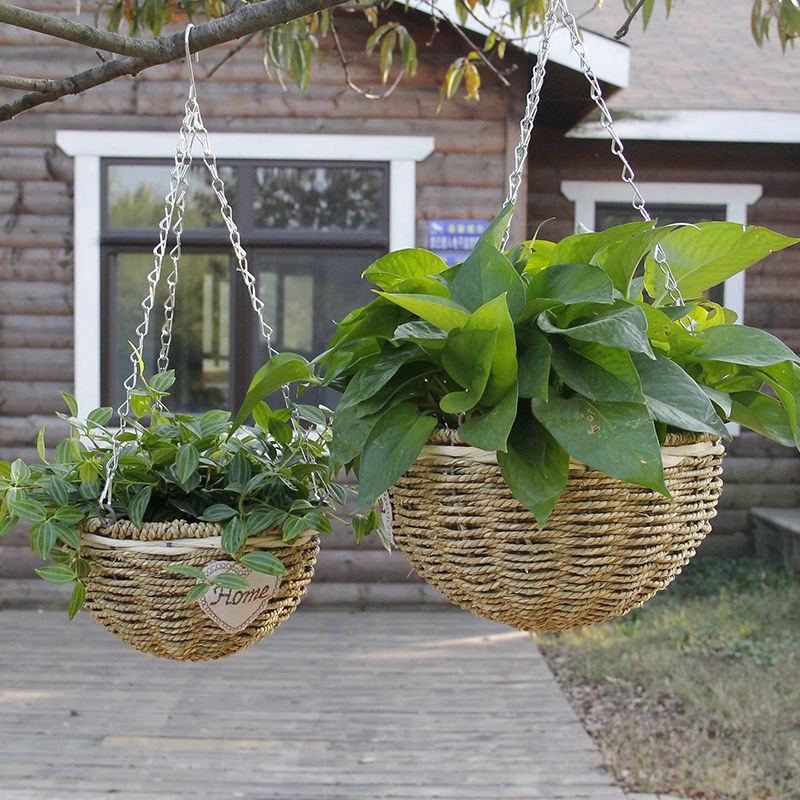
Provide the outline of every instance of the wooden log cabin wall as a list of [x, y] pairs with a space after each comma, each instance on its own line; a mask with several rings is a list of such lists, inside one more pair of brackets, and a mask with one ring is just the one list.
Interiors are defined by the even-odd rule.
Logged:
[[[183, 63], [150, 69], [135, 79], [123, 79], [27, 113], [0, 125], [0, 459], [35, 458], [35, 438], [40, 424], [48, 422], [52, 442], [61, 432], [52, 423], [53, 412], [62, 408], [59, 391], [73, 391], [74, 362], [83, 356], [74, 347], [74, 265], [73, 161], [56, 146], [56, 131], [177, 132], [186, 97], [187, 73]], [[429, 19], [419, 13], [406, 22], [426, 31], [419, 39], [425, 50], [417, 76], [406, 79], [389, 99], [371, 102], [346, 88], [338, 59], [326, 42], [323, 68], [315, 67], [312, 84], [305, 94], [264, 78], [258, 45], [245, 48], [209, 81], [202, 76], [228, 49], [203, 52], [195, 69], [204, 119], [213, 139], [214, 133], [328, 134], [434, 137], [434, 151], [416, 166], [416, 244], [425, 247], [428, 219], [492, 219], [504, 197], [529, 79], [530, 58], [520, 53], [505, 88], [486, 77], [479, 104], [457, 98], [438, 109], [441, 81], [461, 42], [444, 28], [431, 39]], [[643, 180], [755, 182], [763, 185], [763, 196], [751, 210], [751, 221], [797, 235], [800, 153], [771, 146], [725, 146], [642, 142], [629, 145], [630, 156]], [[556, 217], [548, 231], [561, 236], [574, 228], [574, 206], [560, 191], [564, 179], [618, 181], [619, 171], [604, 142], [564, 138], [564, 133], [579, 117], [563, 122], [552, 110], [571, 105], [557, 96], [549, 113], [546, 106], [534, 137], [529, 185], [522, 193], [514, 240], [535, 229], [544, 218]], [[726, 468], [727, 485], [715, 536], [724, 548], [747, 551], [747, 509], [754, 504], [793, 505], [799, 501], [800, 461], [791, 452], [745, 433], [732, 444]], [[325, 541], [311, 597], [359, 602], [412, 601], [431, 596], [399, 554], [388, 555], [374, 541], [355, 549], [349, 531], [341, 530]], [[800, 348], [796, 306], [800, 282], [800, 250], [793, 250], [752, 271], [746, 285], [747, 321], [771, 330], [796, 349]], [[92, 64], [92, 52], [5, 25], [0, 28], [0, 72], [57, 79]], [[357, 84], [379, 89], [375, 65], [358, 54], [370, 29], [354, 16], [341, 30], [346, 51], [352, 56], [351, 77]], [[0, 577], [28, 577], [40, 561], [30, 554], [22, 528], [0, 541]], [[62, 5], [51, 0], [35, 0], [26, 6], [47, 13], [61, 13]], [[94, 8], [85, 2], [81, 20], [92, 25]], [[577, 105], [584, 111], [591, 110], [584, 93]]]

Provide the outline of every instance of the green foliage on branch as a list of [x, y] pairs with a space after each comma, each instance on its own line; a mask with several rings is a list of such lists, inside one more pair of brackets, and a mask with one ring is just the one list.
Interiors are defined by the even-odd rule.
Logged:
[[[347, 84], [369, 98], [388, 95], [402, 78], [416, 74], [419, 44], [404, 26], [388, 16], [396, 4], [383, 0], [351, 0], [331, 9], [296, 19], [262, 32], [263, 62], [267, 75], [283, 84], [285, 74], [303, 91], [311, 82], [313, 65], [321, 60], [321, 40], [331, 37], [346, 74], [349, 61], [336, 34], [336, 21], [346, 14], [361, 13], [374, 30], [364, 41], [364, 55], [375, 60], [380, 83], [391, 88], [382, 95], [358, 88], [348, 76]], [[440, 103], [455, 96], [462, 87], [466, 99], [479, 100], [482, 75], [489, 71], [502, 80], [507, 69], [504, 59], [508, 44], [518, 42], [540, 31], [550, 0], [455, 0], [453, 24], [470, 28], [471, 33], [464, 32], [464, 54], [457, 57], [448, 68], [441, 90]], [[104, 5], [109, 29], [117, 31], [126, 26], [133, 36], [149, 31], [158, 36], [165, 24], [220, 17], [228, 10], [222, 0], [109, 0]], [[751, 23], [753, 37], [762, 46], [774, 29], [783, 50], [800, 35], [800, 6], [797, 0], [754, 0]], [[620, 25], [624, 20], [623, 12], [638, 12], [646, 29], [658, 0], [646, 0], [639, 10], [639, 0], [622, 0], [620, 7]], [[430, 5], [435, 33], [446, 15], [433, 0]], [[669, 15], [674, 0], [664, 0]], [[426, 33], [424, 44], [430, 39]]]

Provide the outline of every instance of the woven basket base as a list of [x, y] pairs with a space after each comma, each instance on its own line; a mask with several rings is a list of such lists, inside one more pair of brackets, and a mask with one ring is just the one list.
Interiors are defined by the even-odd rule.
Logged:
[[422, 577], [454, 603], [480, 616], [526, 631], [556, 631], [588, 625], [625, 614], [671, 583], [708, 533], [722, 487], [721, 452], [687, 459], [677, 466], [665, 467], [666, 483], [672, 495], [671, 500], [655, 492], [616, 480], [577, 464], [572, 468], [567, 488], [543, 530], [539, 530], [532, 515], [513, 498], [496, 466], [465, 458], [441, 457], [426, 450], [391, 491], [394, 541]]
[[91, 572], [85, 582], [87, 589], [85, 606], [96, 620], [118, 638], [137, 650], [167, 659], [201, 661], [226, 657], [251, 645], [270, 633], [292, 613], [306, 593], [319, 549], [319, 538], [315, 535], [303, 543], [269, 548], [283, 563], [287, 570], [276, 593], [254, 619], [242, 630], [231, 633], [224, 630], [201, 609], [198, 603], [187, 603], [186, 595], [195, 584], [195, 580], [166, 570], [169, 565], [187, 564], [203, 568], [212, 561], [231, 560], [221, 549], [208, 547], [177, 555], [143, 553], [86, 543], [82, 547], [82, 555], [90, 562]]

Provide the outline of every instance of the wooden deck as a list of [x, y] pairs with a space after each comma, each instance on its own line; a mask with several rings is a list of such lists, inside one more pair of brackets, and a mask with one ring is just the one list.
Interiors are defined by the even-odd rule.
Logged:
[[623, 794], [599, 765], [599, 755], [564, 699], [528, 636], [457, 611], [325, 612], [301, 609], [270, 637], [246, 651], [219, 662], [188, 664], [165, 662], [128, 649], [83, 614], [69, 626], [63, 613], [7, 610], [0, 613], [0, 800], [224, 800], [376, 800], [380, 799], [519, 800], [622, 800]]

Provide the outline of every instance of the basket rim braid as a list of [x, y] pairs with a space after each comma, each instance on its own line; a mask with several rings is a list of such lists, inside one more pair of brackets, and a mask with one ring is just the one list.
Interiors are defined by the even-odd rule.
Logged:
[[559, 631], [592, 624], [623, 615], [666, 587], [681, 571], [710, 530], [722, 486], [723, 445], [718, 438], [702, 434], [669, 434], [661, 448], [666, 484], [672, 494], [671, 500], [654, 491], [615, 479], [571, 459], [568, 485], [542, 531], [531, 513], [514, 498], [503, 479], [494, 453], [462, 445], [452, 430], [437, 431], [414, 464], [390, 489], [394, 542], [424, 579], [457, 605], [480, 616], [523, 630], [537, 632]]
[[291, 543], [283, 542], [279, 528], [248, 536], [245, 551], [267, 550], [280, 559], [287, 571], [278, 578], [251, 572], [248, 578], [257, 589], [246, 592], [221, 591], [211, 604], [238, 605], [236, 626], [217, 614], [204, 599], [189, 604], [185, 599], [197, 579], [167, 570], [171, 565], [184, 564], [205, 569], [250, 573], [221, 549], [222, 529], [218, 524], [180, 520], [143, 523], [139, 528], [128, 520], [112, 522], [94, 518], [82, 524], [81, 553], [91, 568], [85, 580], [86, 592], [85, 607], [100, 624], [135, 650], [176, 661], [204, 661], [226, 657], [245, 648], [271, 633], [293, 612], [307, 591], [319, 550], [319, 536], [308, 530]]

